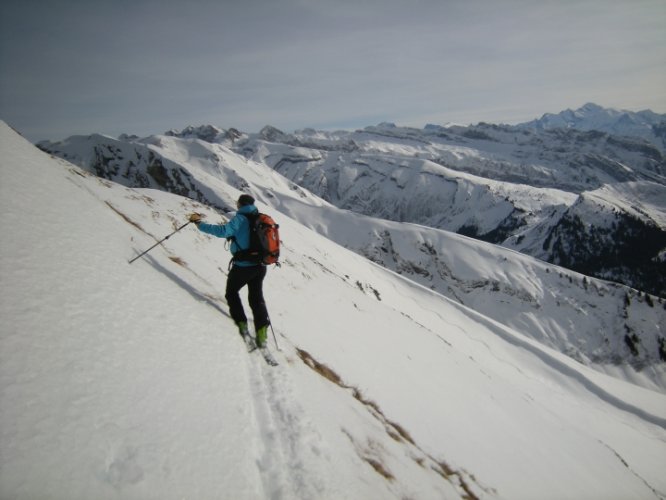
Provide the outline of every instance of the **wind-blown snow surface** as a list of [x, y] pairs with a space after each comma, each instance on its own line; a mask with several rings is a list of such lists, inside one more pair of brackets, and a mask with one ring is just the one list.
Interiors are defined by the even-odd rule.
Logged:
[[[275, 211], [284, 241], [284, 266], [270, 271], [265, 288], [278, 342], [280, 367], [269, 369], [257, 355], [248, 355], [229, 318], [222, 297], [228, 256], [222, 242], [187, 227], [131, 266], [128, 260], [182, 223], [187, 212], [201, 210], [214, 222], [221, 217], [185, 198], [153, 190], [129, 189], [94, 177], [61, 160], [51, 159], [1, 124], [0, 131], [2, 212], [0, 370], [0, 496], [4, 498], [465, 498], [665, 498], [666, 396], [593, 371], [467, 308], [377, 266]], [[228, 185], [223, 201], [230, 204], [240, 192]]]

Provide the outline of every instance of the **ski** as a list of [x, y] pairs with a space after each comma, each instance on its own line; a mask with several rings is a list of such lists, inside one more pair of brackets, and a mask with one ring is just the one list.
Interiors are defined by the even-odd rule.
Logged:
[[268, 365], [273, 366], [278, 366], [279, 363], [277, 361], [267, 347], [260, 347], [258, 349], [262, 355], [263, 358]]
[[246, 335], [241, 335], [242, 338], [246, 346], [248, 354], [257, 350], [261, 353], [262, 357], [268, 365], [272, 366], [276, 366], [279, 364], [273, 355], [266, 346], [260, 347], [257, 344], [254, 338], [248, 334]]
[[257, 349], [257, 346], [254, 339], [249, 335], [242, 335], [242, 337], [247, 349], [247, 352], [250, 353]]

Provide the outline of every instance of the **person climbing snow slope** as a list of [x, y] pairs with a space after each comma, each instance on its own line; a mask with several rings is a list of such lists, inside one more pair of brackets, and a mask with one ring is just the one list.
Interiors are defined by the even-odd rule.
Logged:
[[256, 346], [260, 348], [265, 348], [267, 343], [267, 332], [270, 322], [263, 293], [263, 282], [267, 272], [266, 267], [262, 262], [249, 256], [247, 251], [250, 247], [251, 239], [251, 222], [259, 213], [252, 196], [244, 194], [238, 198], [237, 205], [238, 210], [236, 214], [228, 223], [219, 225], [203, 223], [199, 214], [191, 214], [189, 218], [202, 232], [231, 241], [230, 248], [232, 255], [232, 264], [227, 279], [225, 296], [230, 310], [230, 314], [246, 344], [251, 349], [253, 342], [248, 329], [248, 320], [240, 296], [240, 290], [247, 285], [248, 289], [248, 301], [253, 314]]

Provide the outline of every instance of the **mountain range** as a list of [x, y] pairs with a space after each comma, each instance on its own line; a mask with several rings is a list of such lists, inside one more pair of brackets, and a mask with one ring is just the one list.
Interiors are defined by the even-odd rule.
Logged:
[[[297, 185], [340, 208], [373, 217], [442, 229], [504, 246], [587, 275], [620, 283], [666, 298], [666, 152], [662, 138], [666, 114], [621, 112], [589, 104], [575, 111], [569, 110], [517, 126], [484, 124], [464, 127], [428, 125], [421, 130], [385, 123], [360, 130], [330, 132], [307, 129], [288, 134], [268, 125], [257, 134], [247, 134], [234, 129], [223, 130], [210, 125], [169, 131], [166, 136], [224, 145], [244, 157], [267, 165]], [[178, 193], [204, 189], [163, 176], [160, 156], [156, 150], [137, 152], [156, 144], [127, 135], [115, 139], [98, 136], [76, 137], [60, 142], [40, 142], [41, 149], [68, 159], [101, 176], [135, 186], [157, 186]], [[201, 192], [196, 195], [201, 200], [209, 199]], [[138, 167], [143, 162], [151, 172]]]

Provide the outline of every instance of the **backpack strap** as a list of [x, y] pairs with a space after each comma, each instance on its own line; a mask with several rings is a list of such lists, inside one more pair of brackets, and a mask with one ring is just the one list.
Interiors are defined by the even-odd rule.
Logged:
[[[242, 261], [260, 264], [262, 260], [261, 248], [256, 240], [255, 227], [256, 221], [259, 216], [259, 212], [250, 214], [240, 213], [239, 214], [245, 217], [248, 221], [249, 239], [248, 248], [242, 249], [238, 249], [232, 256], [229, 266], [231, 267], [234, 262]], [[233, 236], [227, 239], [234, 242], [238, 245], [237, 239]]]

